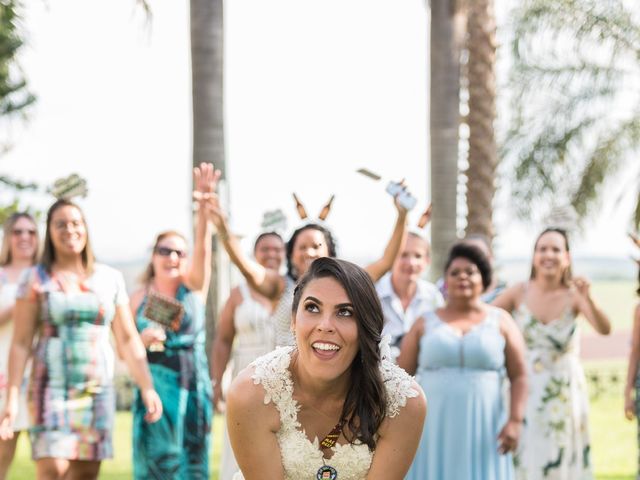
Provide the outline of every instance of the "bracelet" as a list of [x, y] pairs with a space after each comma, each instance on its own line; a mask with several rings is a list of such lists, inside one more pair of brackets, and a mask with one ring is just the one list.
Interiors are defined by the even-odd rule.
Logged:
[[508, 421], [519, 423], [523, 423], [524, 422], [524, 418], [521, 418], [509, 417]]

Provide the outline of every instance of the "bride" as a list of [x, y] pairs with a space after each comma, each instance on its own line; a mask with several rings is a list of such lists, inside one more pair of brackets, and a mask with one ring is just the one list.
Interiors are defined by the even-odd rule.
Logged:
[[316, 259], [294, 290], [292, 326], [297, 345], [277, 349], [255, 361], [237, 377], [230, 389], [227, 399], [227, 421], [231, 443], [242, 473], [235, 478], [250, 480], [275, 479], [322, 479], [359, 480], [378, 478], [401, 480], [409, 469], [419, 442], [426, 412], [426, 401], [420, 388], [408, 374], [385, 359], [378, 349], [384, 318], [374, 287], [367, 273], [352, 263], [332, 258]]

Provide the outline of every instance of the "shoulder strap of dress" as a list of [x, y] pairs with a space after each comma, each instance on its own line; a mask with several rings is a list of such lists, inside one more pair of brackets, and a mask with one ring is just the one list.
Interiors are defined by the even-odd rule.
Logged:
[[251, 299], [251, 298], [248, 286], [246, 282], [242, 282], [238, 284], [238, 288], [242, 297], [243, 301], [243, 302]]
[[382, 377], [385, 385], [387, 400], [386, 415], [391, 418], [397, 416], [400, 412], [401, 408], [405, 406], [408, 398], [418, 397], [418, 393], [413, 387], [413, 381], [412, 377], [399, 367], [391, 362], [386, 360], [382, 360], [380, 367]]

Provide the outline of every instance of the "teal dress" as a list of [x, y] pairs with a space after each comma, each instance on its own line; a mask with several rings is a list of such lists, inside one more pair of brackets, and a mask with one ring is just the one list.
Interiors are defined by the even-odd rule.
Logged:
[[[174, 480], [209, 479], [208, 463], [212, 412], [212, 391], [205, 349], [205, 307], [201, 298], [181, 284], [175, 298], [184, 306], [184, 315], [178, 331], [166, 331], [165, 351], [159, 352], [146, 352], [155, 388], [163, 404], [163, 415], [158, 422], [150, 424], [143, 419], [146, 411], [137, 389], [133, 408], [133, 452], [134, 478], [142, 480]], [[137, 311], [136, 324], [139, 332], [152, 325], [143, 315], [146, 302], [146, 296]]]
[[425, 332], [420, 341], [417, 378], [426, 395], [429, 410], [419, 447], [411, 467], [405, 479], [412, 480], [511, 480], [513, 476], [513, 467], [511, 455], [499, 455], [497, 438], [508, 417], [505, 407], [503, 383], [505, 367], [505, 340], [499, 330], [500, 310], [491, 306], [486, 319], [462, 336], [432, 312], [426, 315]]

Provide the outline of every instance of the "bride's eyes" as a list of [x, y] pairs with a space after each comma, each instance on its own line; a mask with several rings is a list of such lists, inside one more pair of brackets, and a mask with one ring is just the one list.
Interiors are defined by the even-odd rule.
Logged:
[[312, 302], [309, 302], [304, 305], [304, 309], [309, 312], [314, 313], [315, 313], [319, 312], [319, 308], [316, 304]]
[[353, 316], [354, 314], [353, 310], [349, 308], [343, 307], [338, 310], [337, 313], [338, 316], [349, 317]]

